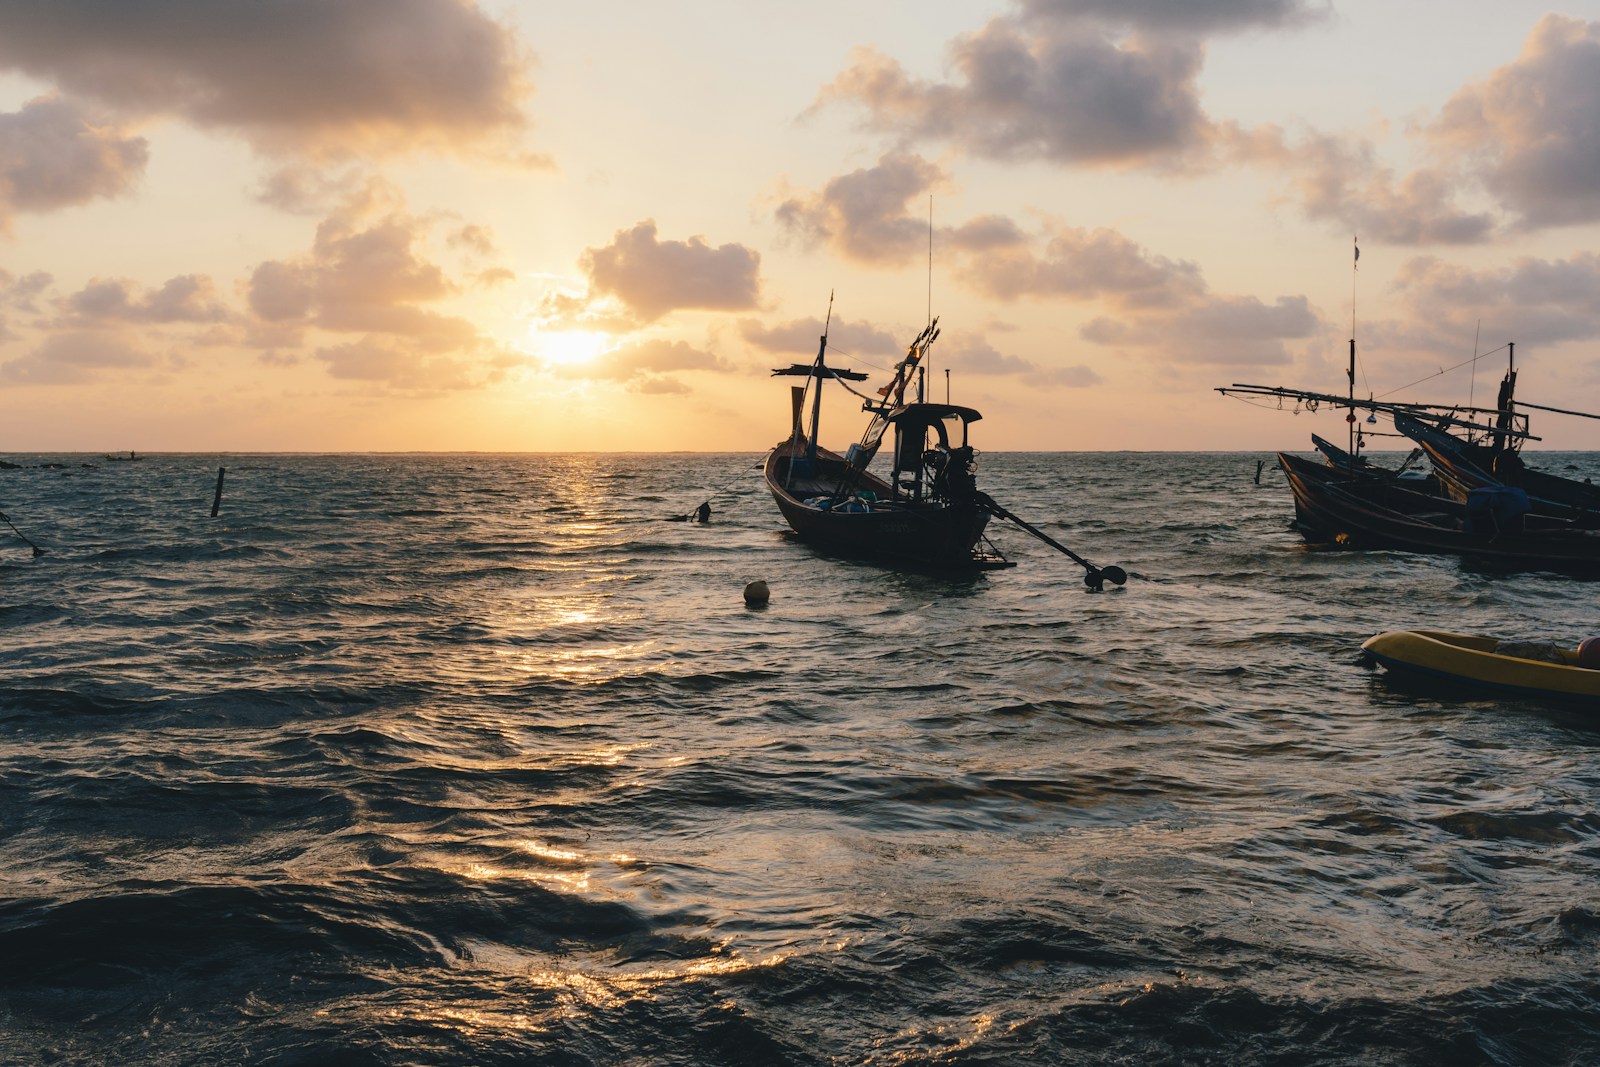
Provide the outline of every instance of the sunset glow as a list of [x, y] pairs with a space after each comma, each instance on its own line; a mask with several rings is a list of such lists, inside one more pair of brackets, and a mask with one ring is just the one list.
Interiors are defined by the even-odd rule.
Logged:
[[[711, 0], [692, 18], [673, 8], [601, 3], [568, 9], [518, 0], [355, 0], [335, 5], [266, 4], [246, 23], [232, 5], [186, 6], [184, 35], [159, 32], [170, 0], [138, 5], [114, 21], [88, 0], [0, 8], [0, 450], [760, 450], [783, 428], [785, 399], [769, 368], [812, 357], [826, 318], [838, 360], [880, 376], [932, 313], [945, 325], [931, 358], [957, 395], [984, 411], [981, 446], [996, 449], [1225, 449], [1303, 446], [1307, 429], [1339, 433], [1335, 414], [1291, 422], [1217, 396], [1211, 387], [1242, 381], [1341, 391], [1351, 333], [1358, 339], [1358, 393], [1457, 404], [1491, 391], [1515, 342], [1526, 402], [1600, 409], [1600, 175], [1580, 133], [1600, 120], [1600, 15], [1520, 0], [1204, 3], [999, 0], [938, 8], [892, 0], [867, 10], [835, 0], [790, 11]], [[1600, 448], [1600, 423], [1549, 416], [1539, 426], [1544, 448]], [[529, 396], [581, 397], [585, 418], [524, 417]]]
[[558, 331], [550, 332], [538, 331], [533, 334], [533, 344], [541, 359], [551, 364], [564, 365], [578, 365], [591, 363], [602, 355], [611, 344], [610, 335], [593, 331]]

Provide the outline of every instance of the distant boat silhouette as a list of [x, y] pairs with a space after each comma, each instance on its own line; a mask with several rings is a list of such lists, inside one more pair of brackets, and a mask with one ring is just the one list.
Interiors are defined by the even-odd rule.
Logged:
[[129, 450], [126, 455], [119, 453], [108, 453], [105, 457], [106, 461], [124, 462], [144, 460], [144, 457], [137, 455], [134, 451]]

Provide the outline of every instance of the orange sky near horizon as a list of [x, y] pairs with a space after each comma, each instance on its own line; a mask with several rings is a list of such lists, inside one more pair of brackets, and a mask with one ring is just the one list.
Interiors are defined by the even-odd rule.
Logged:
[[[875, 387], [931, 313], [941, 318], [928, 392], [982, 409], [976, 443], [989, 450], [1305, 450], [1311, 431], [1342, 441], [1343, 414], [1261, 411], [1213, 392], [1238, 381], [1342, 393], [1353, 328], [1361, 395], [1455, 404], [1490, 400], [1514, 342], [1523, 400], [1600, 412], [1600, 155], [1600, 10], [1499, 0], [1005, 0], [963, 5], [817, 3], [801, 9], [718, 0], [652, 7], [601, 0], [576, 9], [515, 0], [366, 0], [193, 4], [170, 0], [15, 0], [0, 15], [0, 451], [757, 451], [786, 434], [789, 384], [769, 369], [813, 357], [829, 304], [832, 359], [872, 374]], [[1535, 414], [1536, 448], [1600, 449], [1600, 421]], [[824, 438], [841, 446], [861, 431], [859, 405], [841, 396], [828, 405]]]

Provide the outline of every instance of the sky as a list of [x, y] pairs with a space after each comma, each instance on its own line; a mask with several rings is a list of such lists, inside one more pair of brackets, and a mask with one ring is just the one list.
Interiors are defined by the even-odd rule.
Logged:
[[[827, 320], [830, 362], [869, 373], [877, 386], [931, 315], [941, 320], [926, 392], [982, 410], [974, 443], [988, 450], [1305, 450], [1310, 432], [1343, 440], [1343, 413], [1255, 407], [1213, 391], [1239, 381], [1343, 394], [1352, 335], [1361, 396], [1449, 404], [1490, 403], [1513, 343], [1523, 401], [1600, 413], [1600, 0], [1553, 6], [1516, 0], [921, 0], [550, 4], [524, 0], [8, 0], [0, 6], [0, 451], [761, 451], [788, 433], [788, 384], [770, 370], [813, 358]], [[1600, 421], [1534, 413], [1537, 448], [1600, 449]], [[824, 406], [823, 442], [841, 449], [863, 429], [860, 404], [841, 392]]]

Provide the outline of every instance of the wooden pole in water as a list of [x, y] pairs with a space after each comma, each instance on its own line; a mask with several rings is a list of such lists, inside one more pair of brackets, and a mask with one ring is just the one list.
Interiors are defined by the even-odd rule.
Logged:
[[214, 498], [210, 514], [213, 518], [218, 516], [222, 497], [224, 480], [226, 469], [225, 467], [219, 467]]

